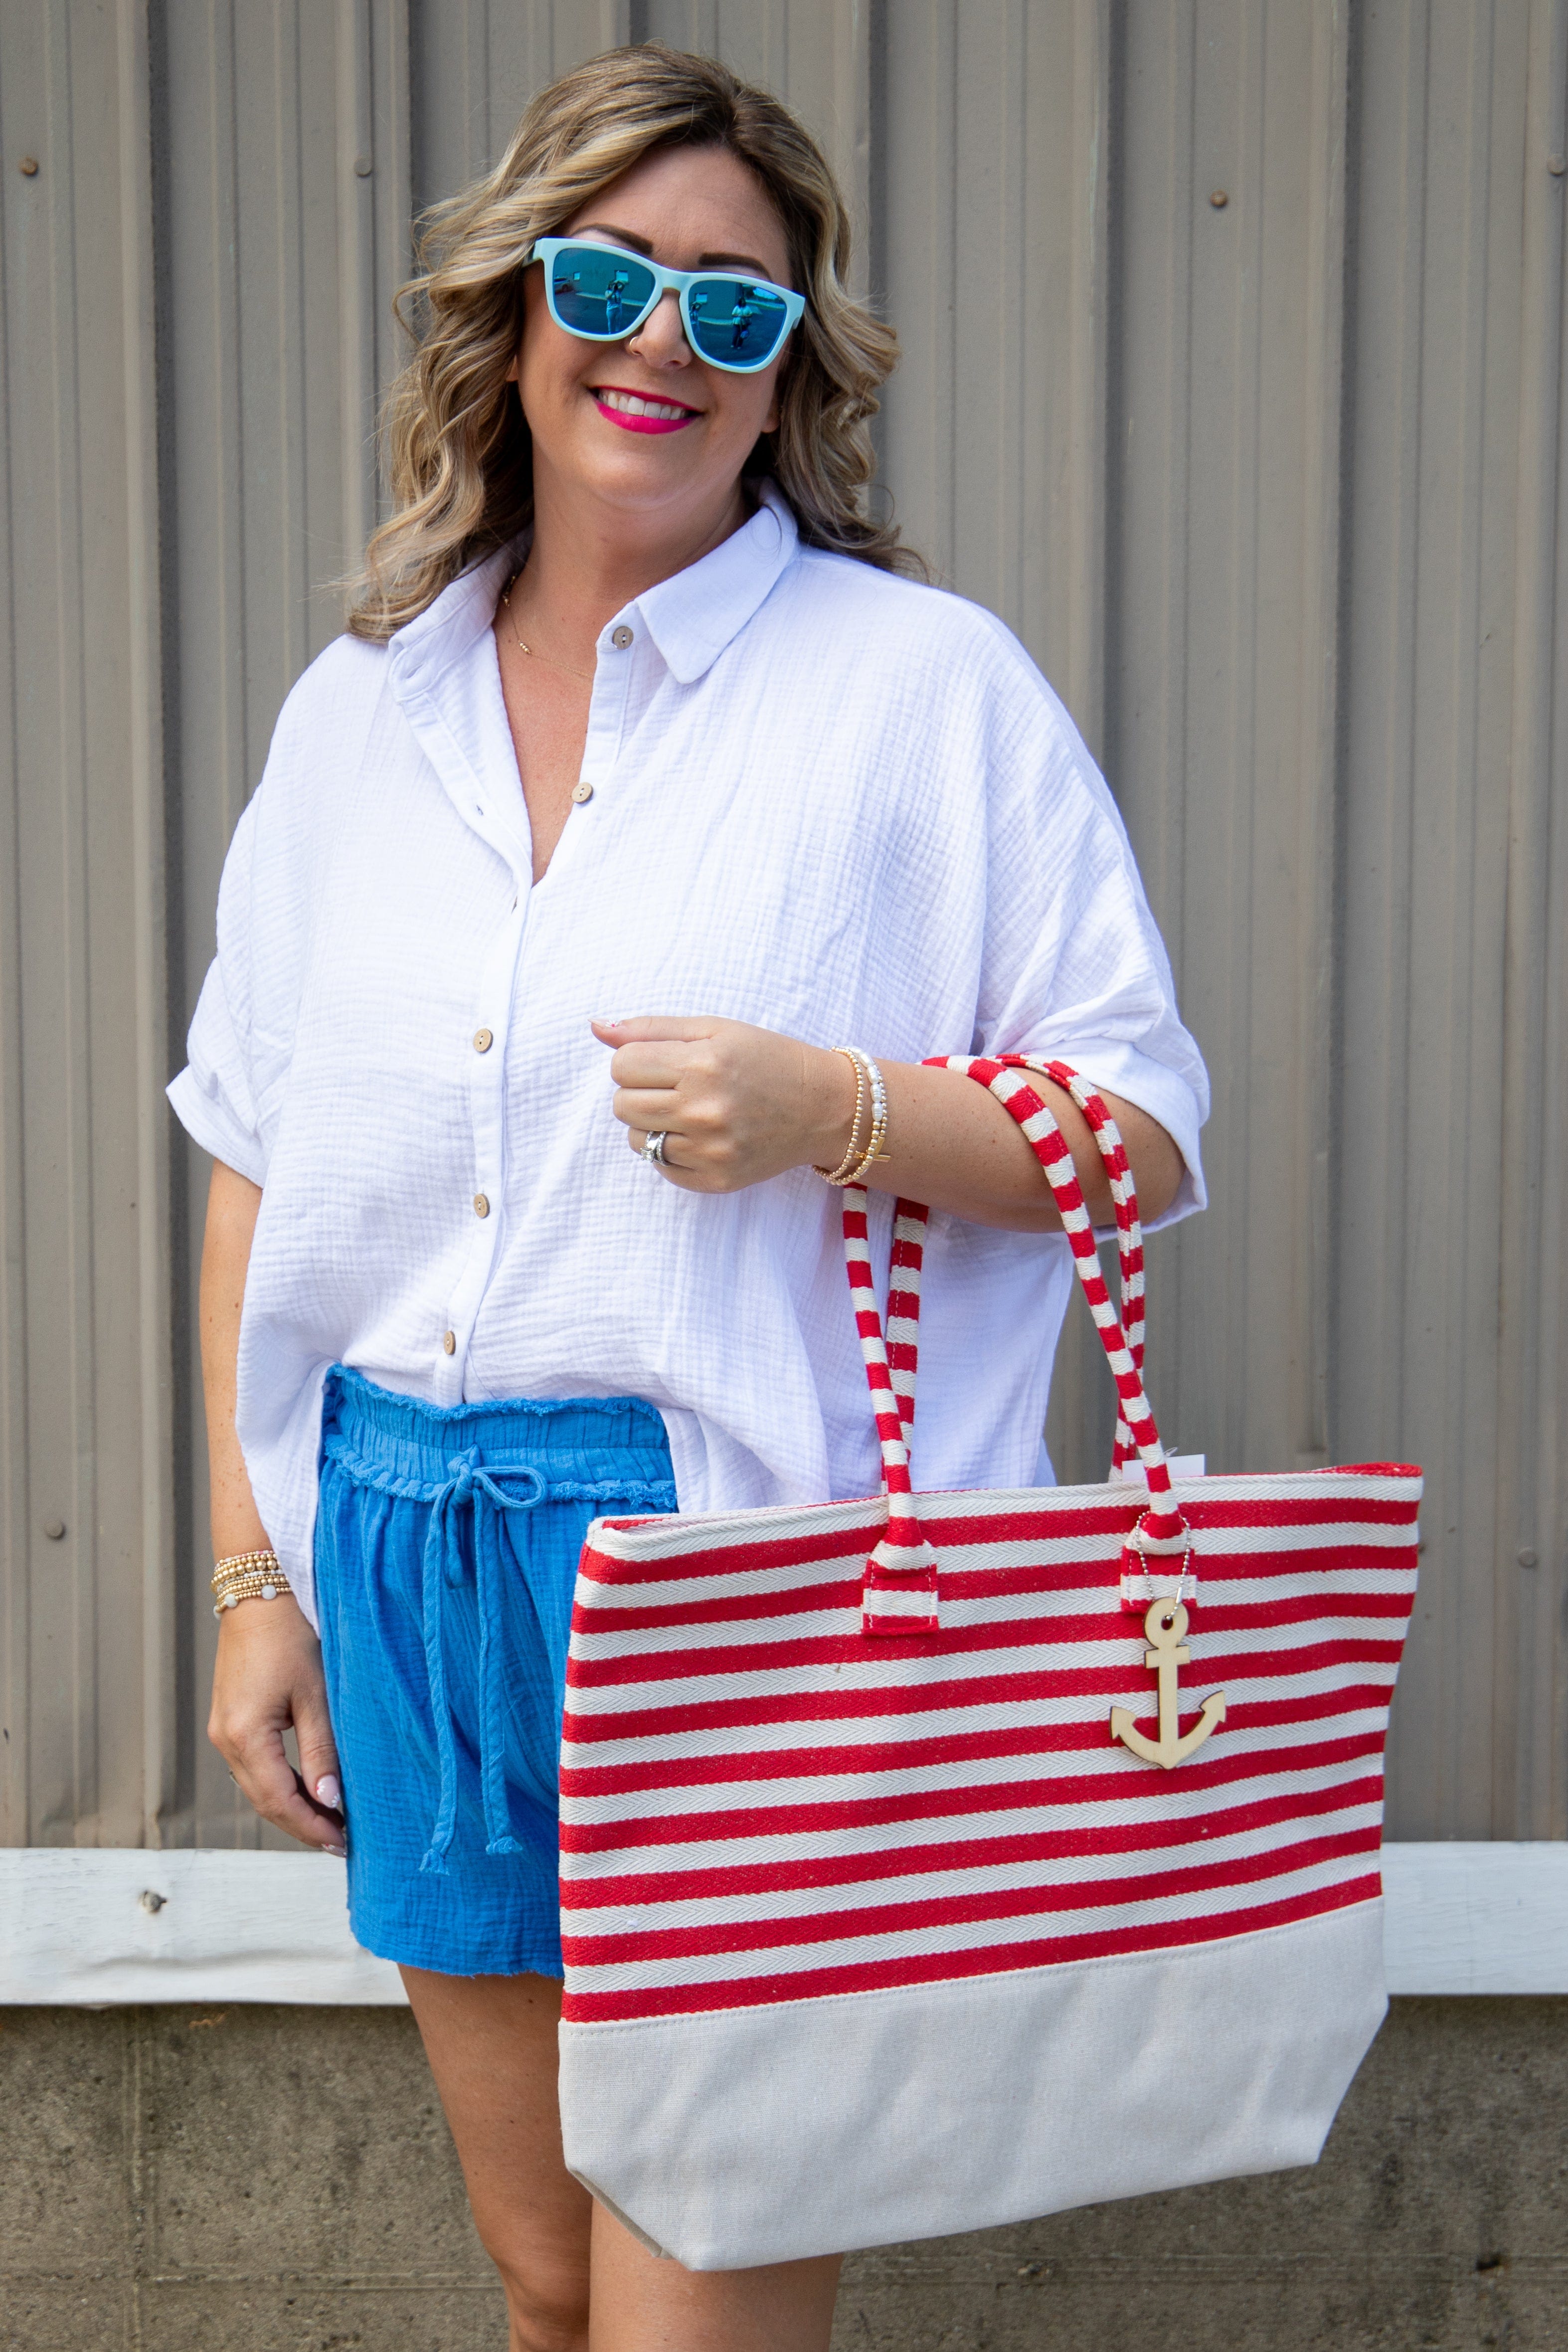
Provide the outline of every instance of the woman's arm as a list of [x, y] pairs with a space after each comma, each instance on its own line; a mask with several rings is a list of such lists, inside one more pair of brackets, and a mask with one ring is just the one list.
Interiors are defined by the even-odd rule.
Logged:
[[[666, 1172], [684, 1190], [733, 1192], [804, 1163], [836, 1169], [847, 1150], [855, 1105], [855, 1076], [845, 1056], [765, 1029], [727, 1020], [649, 1018], [593, 1024], [596, 1035], [613, 1049], [614, 1109], [637, 1150], [649, 1132], [666, 1131]], [[1023, 1232], [1057, 1230], [1061, 1219], [1032, 1150], [1002, 1104], [964, 1075], [917, 1065], [881, 1062], [888, 1098], [887, 1158], [875, 1163], [864, 1180], [874, 1189], [915, 1199], [982, 1225]], [[1167, 1132], [1147, 1114], [1114, 1095], [1105, 1096], [1131, 1161], [1142, 1217], [1150, 1221], [1171, 1206], [1182, 1179], [1183, 1159]], [[1092, 1218], [1101, 1225], [1113, 1222], [1109, 1183], [1087, 1121], [1065, 1090], [1036, 1075], [1030, 1079], [1062, 1129]]]
[[[222, 1613], [208, 1735], [256, 1812], [306, 1843], [340, 1855], [344, 1851], [338, 1768], [318, 1638], [290, 1593], [270, 1601], [250, 1599]], [[240, 1322], [249, 1256], [262, 1196], [260, 1188], [221, 1162], [214, 1162], [210, 1187], [200, 1286], [200, 1324], [211, 1476], [211, 1522], [215, 1558], [269, 1548], [235, 1433], [236, 1366]], [[291, 1724], [296, 1732], [303, 1773], [292, 1770], [282, 1737]]]

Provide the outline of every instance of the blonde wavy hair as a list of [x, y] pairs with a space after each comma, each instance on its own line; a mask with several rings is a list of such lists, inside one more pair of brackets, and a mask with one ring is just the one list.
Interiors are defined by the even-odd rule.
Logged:
[[870, 514], [866, 497], [875, 461], [867, 423], [899, 352], [894, 333], [845, 291], [852, 236], [845, 205], [826, 158], [795, 117], [771, 93], [743, 82], [718, 61], [652, 42], [603, 53], [559, 79], [533, 99], [497, 168], [426, 215], [417, 253], [422, 270], [398, 296], [398, 314], [416, 349], [387, 396], [382, 426], [394, 511], [371, 538], [347, 625], [353, 635], [380, 643], [427, 608], [455, 578], [518, 534], [532, 517], [532, 437], [507, 375], [522, 335], [524, 265], [537, 237], [559, 231], [593, 198], [650, 152], [676, 146], [724, 146], [746, 163], [768, 190], [786, 231], [794, 286], [808, 298], [779, 383], [779, 426], [752, 450], [746, 476], [771, 475], [790, 503], [805, 542], [924, 578], [924, 561], [899, 544], [897, 530]]

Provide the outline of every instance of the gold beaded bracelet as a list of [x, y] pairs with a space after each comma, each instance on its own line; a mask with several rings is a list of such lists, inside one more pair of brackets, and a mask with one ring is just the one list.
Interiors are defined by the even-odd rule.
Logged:
[[225, 1557], [215, 1563], [209, 1588], [215, 1593], [235, 1576], [275, 1570], [281, 1576], [281, 1565], [275, 1551], [269, 1548], [261, 1548]]
[[858, 1140], [867, 1089], [864, 1059], [854, 1048], [841, 1047], [833, 1049], [849, 1060], [855, 1077], [855, 1100], [850, 1137], [846, 1151], [838, 1167], [831, 1171], [814, 1163], [816, 1171], [831, 1185], [841, 1187], [852, 1181], [852, 1171], [857, 1165], [860, 1156]]
[[[884, 1150], [888, 1121], [887, 1099], [884, 1083], [877, 1063], [857, 1047], [835, 1048], [852, 1061], [857, 1075], [856, 1111], [848, 1150], [837, 1169], [831, 1171], [817, 1168], [827, 1182], [841, 1188], [862, 1183], [873, 1163], [888, 1157]], [[869, 1139], [862, 1150], [858, 1144], [861, 1109], [867, 1092], [870, 1096], [872, 1122]]]
[[209, 1586], [214, 1596], [214, 1615], [218, 1619], [241, 1601], [255, 1598], [270, 1601], [290, 1591], [277, 1554], [270, 1549], [259, 1549], [228, 1557], [216, 1563]]
[[872, 1131], [864, 1153], [848, 1181], [852, 1183], [861, 1183], [873, 1163], [888, 1156], [883, 1149], [888, 1128], [888, 1108], [885, 1087], [879, 1066], [869, 1056], [862, 1056], [865, 1060], [872, 1097], [873, 1121]]

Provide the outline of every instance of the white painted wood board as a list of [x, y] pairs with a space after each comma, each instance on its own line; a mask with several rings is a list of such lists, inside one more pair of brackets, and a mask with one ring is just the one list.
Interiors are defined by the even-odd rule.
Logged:
[[[357, 1947], [348, 1930], [343, 1866], [329, 1858], [264, 1851], [28, 1848], [0, 1850], [0, 2004], [84, 2005], [173, 2001], [259, 2001], [321, 2005], [400, 2005], [404, 1998], [396, 1969]], [[1392, 1843], [1384, 1849], [1388, 1984], [1394, 1994], [1568, 1994], [1568, 1843]]]

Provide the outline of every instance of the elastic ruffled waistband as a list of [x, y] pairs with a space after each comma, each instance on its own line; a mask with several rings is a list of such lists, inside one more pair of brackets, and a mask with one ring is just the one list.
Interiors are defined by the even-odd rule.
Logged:
[[656, 1409], [632, 1397], [488, 1401], [443, 1407], [381, 1388], [350, 1367], [337, 1365], [328, 1374], [323, 1401], [322, 1444], [350, 1474], [361, 1464], [377, 1474], [374, 1483], [407, 1492], [444, 1484], [455, 1458], [476, 1452], [486, 1469], [529, 1468], [552, 1489], [582, 1491], [599, 1486], [630, 1500], [640, 1486], [668, 1490], [653, 1507], [674, 1507], [673, 1470], [664, 1423]]

